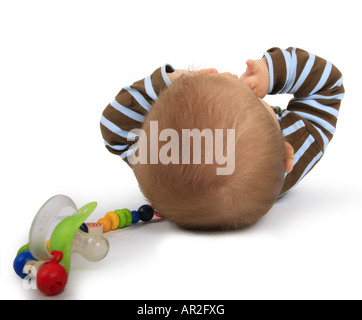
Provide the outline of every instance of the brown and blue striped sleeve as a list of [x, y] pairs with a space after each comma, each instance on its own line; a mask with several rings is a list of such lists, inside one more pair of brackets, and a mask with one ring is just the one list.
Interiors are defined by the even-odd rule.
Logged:
[[153, 103], [157, 100], [160, 93], [163, 89], [171, 85], [167, 73], [173, 72], [174, 68], [170, 65], [166, 64], [155, 71], [149, 76], [134, 83], [130, 86], [125, 87], [120, 91], [112, 102], [108, 104], [102, 114], [100, 125], [101, 131], [106, 148], [112, 153], [119, 156], [128, 163], [127, 158], [128, 153], [134, 150], [129, 148], [135, 143], [136, 135], [130, 131], [133, 129], [141, 128], [146, 116], [152, 107]]
[[278, 48], [272, 48], [264, 54], [268, 63], [270, 79], [269, 94], [275, 94], [288, 93], [294, 96], [289, 102], [287, 108], [277, 113], [277, 117], [280, 122], [282, 132], [286, 140], [294, 147], [294, 167], [292, 172], [286, 175], [281, 195], [300, 182], [311, 169], [319, 162], [335, 132], [341, 101], [344, 96], [343, 78], [341, 72], [330, 62], [309, 52], [294, 47], [285, 50]]

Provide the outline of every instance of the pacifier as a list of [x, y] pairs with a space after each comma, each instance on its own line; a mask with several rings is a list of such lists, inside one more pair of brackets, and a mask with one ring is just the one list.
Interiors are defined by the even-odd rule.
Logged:
[[29, 242], [18, 251], [17, 256], [14, 261], [14, 270], [22, 278], [36, 277], [37, 285], [39, 290], [48, 295], [56, 294], [64, 289], [70, 269], [71, 252], [76, 252], [82, 255], [86, 259], [90, 261], [100, 261], [106, 256], [109, 250], [109, 242], [101, 235], [90, 234], [80, 230], [80, 227], [97, 206], [96, 202], [89, 203], [82, 207], [78, 210], [73, 200], [64, 195], [56, 195], [45, 202], [36, 215], [32, 223], [29, 234]]

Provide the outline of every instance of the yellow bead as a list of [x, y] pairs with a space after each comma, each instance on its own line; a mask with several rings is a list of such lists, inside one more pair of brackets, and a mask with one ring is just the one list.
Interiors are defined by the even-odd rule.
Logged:
[[117, 229], [120, 223], [120, 221], [119, 217], [116, 212], [111, 211], [107, 213], [106, 212], [105, 218], [110, 220], [111, 222], [111, 230], [113, 230]]

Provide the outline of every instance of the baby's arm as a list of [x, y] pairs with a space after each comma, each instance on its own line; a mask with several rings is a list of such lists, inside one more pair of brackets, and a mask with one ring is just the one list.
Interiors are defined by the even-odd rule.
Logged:
[[[331, 63], [320, 57], [316, 56], [301, 49], [293, 48], [288, 48], [286, 51], [279, 48], [273, 48], [264, 53], [268, 62], [270, 81], [268, 92], [270, 94], [289, 93], [294, 95], [294, 98], [290, 100], [286, 111], [281, 115], [281, 119], [284, 124], [282, 128], [285, 136], [289, 135], [303, 126], [306, 126], [307, 131], [313, 136], [323, 152], [332, 138], [335, 131], [341, 101], [344, 96], [343, 78], [341, 72]], [[296, 121], [298, 117], [301, 121]], [[288, 126], [289, 123], [293, 125]]]
[[[343, 79], [339, 70], [329, 62], [324, 59], [297, 48], [289, 48], [285, 50], [278, 48], [272, 48], [266, 52], [262, 60], [254, 61], [262, 68], [266, 67], [261, 61], [266, 61], [268, 69], [268, 81], [265, 77], [265, 73], [258, 71], [254, 74], [249, 75], [261, 80], [255, 84], [254, 93], [261, 84], [264, 89], [264, 93], [270, 94], [289, 93], [295, 96], [289, 101], [287, 109], [273, 108], [279, 121], [282, 133], [286, 141], [291, 144], [294, 150], [293, 170], [286, 175], [284, 184], [281, 194], [283, 194], [300, 182], [303, 178], [321, 159], [327, 146], [334, 135], [340, 105], [344, 94]], [[245, 75], [243, 80], [248, 84], [247, 80], [248, 76]], [[265, 83], [268, 83], [267, 90], [265, 93]]]
[[[151, 108], [153, 103], [157, 100], [159, 95], [162, 90], [172, 84], [167, 74], [171, 74], [174, 70], [172, 66], [168, 65], [164, 65], [163, 67], [159, 68], [149, 76], [134, 83], [130, 86], [125, 87], [118, 93], [113, 102], [109, 103], [103, 112], [100, 125], [102, 134], [106, 148], [112, 153], [118, 155], [123, 159], [127, 161], [128, 150], [135, 141], [134, 136], [128, 132], [136, 128], [141, 128], [147, 114]], [[126, 137], [133, 138], [133, 141], [128, 141]]]
[[[294, 95], [294, 98], [290, 100], [287, 109], [280, 114], [279, 119], [283, 125], [282, 129], [285, 136], [289, 135], [298, 130], [304, 127], [313, 135], [323, 152], [334, 134], [340, 105], [344, 94], [343, 79], [339, 70], [332, 64], [324, 59], [297, 48], [289, 48], [285, 50], [278, 48], [272, 48], [265, 53], [263, 59], [254, 61], [251, 60], [253, 64], [258, 65], [261, 71], [257, 72], [253, 76], [260, 80], [256, 85], [254, 92], [262, 87], [265, 91], [265, 83], [268, 83], [267, 94], [274, 94], [289, 93]], [[268, 81], [265, 77], [265, 69], [263, 69], [263, 60], [268, 69]], [[244, 82], [250, 81], [250, 76], [244, 75]]]

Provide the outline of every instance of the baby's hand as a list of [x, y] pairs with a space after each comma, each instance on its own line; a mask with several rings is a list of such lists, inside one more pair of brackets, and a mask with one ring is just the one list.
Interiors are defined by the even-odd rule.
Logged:
[[196, 71], [190, 71], [182, 69], [177, 69], [173, 72], [171, 73], [167, 73], [167, 75], [170, 81], [173, 82], [177, 79], [181, 77], [183, 75], [202, 75], [209, 74], [218, 73], [217, 69], [213, 68], [205, 68], [207, 69], [203, 69]]
[[261, 99], [265, 97], [268, 92], [269, 86], [269, 71], [267, 63], [266, 58], [263, 58], [258, 60], [252, 60], [250, 59], [246, 61], [247, 67], [246, 71], [241, 75], [240, 80], [244, 81], [245, 84]]

